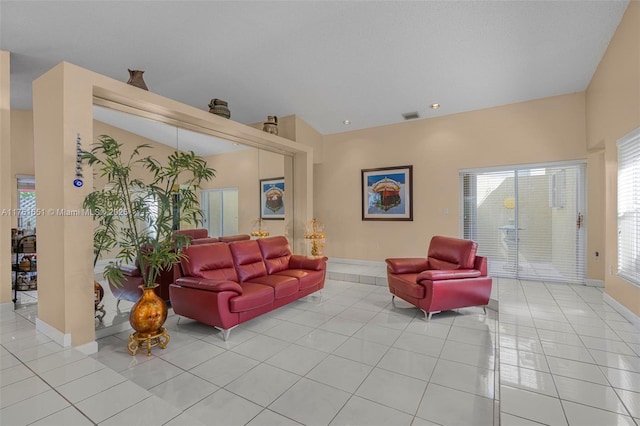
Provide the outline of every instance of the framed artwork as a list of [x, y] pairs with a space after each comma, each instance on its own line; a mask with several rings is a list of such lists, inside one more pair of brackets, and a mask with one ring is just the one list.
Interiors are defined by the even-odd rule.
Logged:
[[380, 220], [413, 221], [412, 190], [412, 166], [399, 166], [362, 170], [362, 220]]
[[285, 184], [284, 177], [275, 178], [260, 179], [260, 218], [264, 220], [284, 220], [285, 214]]

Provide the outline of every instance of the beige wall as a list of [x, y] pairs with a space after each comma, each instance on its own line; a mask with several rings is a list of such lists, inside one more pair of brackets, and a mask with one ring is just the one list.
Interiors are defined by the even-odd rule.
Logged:
[[[324, 222], [327, 236], [325, 253], [332, 257], [375, 260], [380, 261], [393, 256], [413, 256], [425, 253], [430, 237], [437, 234], [459, 236], [459, 180], [458, 173], [460, 169], [581, 159], [587, 159], [585, 128], [585, 101], [583, 92], [437, 118], [324, 136], [323, 163], [316, 165], [316, 183], [315, 216]], [[361, 221], [361, 169], [403, 165], [413, 165], [413, 179], [414, 221], [408, 222]]]
[[[604, 261], [605, 273], [605, 292], [640, 317], [640, 289], [617, 277], [615, 273], [617, 266], [617, 154], [616, 141], [640, 125], [640, 1], [631, 1], [623, 18], [586, 92], [587, 140], [588, 147], [595, 150], [604, 148], [604, 158], [599, 157], [598, 163], [604, 166], [604, 214], [605, 256]], [[597, 152], [592, 156], [600, 156]]]
[[[10, 80], [10, 54], [6, 51], [0, 51], [0, 209], [10, 209], [15, 208], [12, 204], [12, 187], [11, 183], [13, 178], [11, 166], [12, 162], [11, 155], [12, 151], [11, 142]], [[0, 215], [0, 303], [9, 302], [11, 298], [11, 286], [12, 276], [10, 264], [11, 260], [11, 230], [13, 218], [9, 215]]]

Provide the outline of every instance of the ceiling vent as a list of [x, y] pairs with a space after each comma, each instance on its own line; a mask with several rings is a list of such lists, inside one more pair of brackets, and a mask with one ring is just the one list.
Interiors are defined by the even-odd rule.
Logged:
[[418, 112], [411, 112], [407, 113], [403, 113], [402, 115], [405, 120], [410, 120], [419, 118], [419, 116]]

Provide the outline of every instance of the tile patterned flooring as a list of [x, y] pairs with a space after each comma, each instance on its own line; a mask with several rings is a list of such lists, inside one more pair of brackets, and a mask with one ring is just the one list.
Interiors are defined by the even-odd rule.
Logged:
[[98, 339], [99, 351], [91, 357], [58, 345], [35, 330], [36, 305], [25, 305], [14, 312], [12, 304], [0, 305], [0, 424], [5, 425], [164, 425], [329, 425], [535, 425], [640, 425], [640, 330], [603, 302], [601, 288], [504, 279], [494, 279], [494, 297], [500, 301], [500, 315], [489, 309], [486, 317], [478, 307], [436, 314], [430, 323], [423, 320], [420, 312], [399, 300], [395, 307], [376, 267], [330, 265], [330, 273], [321, 297], [313, 295], [235, 328], [227, 342], [211, 327], [171, 315], [166, 323], [172, 339], [166, 350], [154, 348], [152, 356], [130, 356], [127, 351], [128, 331]]

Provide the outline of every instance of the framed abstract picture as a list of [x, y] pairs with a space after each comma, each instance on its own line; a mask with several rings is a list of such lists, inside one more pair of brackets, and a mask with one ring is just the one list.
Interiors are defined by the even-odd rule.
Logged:
[[275, 178], [260, 179], [260, 218], [264, 220], [284, 220], [285, 214], [285, 184], [284, 177]]
[[413, 221], [412, 184], [412, 166], [399, 166], [362, 170], [362, 220], [382, 220]]

